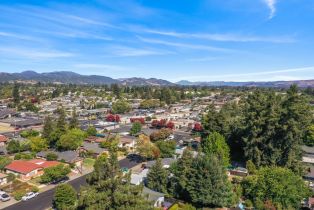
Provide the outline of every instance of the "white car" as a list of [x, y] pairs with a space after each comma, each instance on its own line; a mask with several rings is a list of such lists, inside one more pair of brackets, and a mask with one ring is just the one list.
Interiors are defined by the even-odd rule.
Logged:
[[28, 193], [24, 196], [22, 197], [22, 201], [26, 201], [35, 197], [40, 193], [35, 192], [37, 193], [33, 192], [30, 192]]
[[0, 195], [0, 200], [4, 202], [8, 201], [12, 198], [6, 193]]

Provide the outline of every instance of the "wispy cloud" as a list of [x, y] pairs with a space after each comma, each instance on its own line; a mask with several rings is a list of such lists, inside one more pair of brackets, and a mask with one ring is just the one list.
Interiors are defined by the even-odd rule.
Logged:
[[34, 40], [34, 38], [29, 36], [26, 36], [18, 34], [6, 32], [0, 31], [0, 36], [10, 38], [25, 40]]
[[75, 54], [67, 52], [52, 50], [32, 49], [23, 48], [7, 47], [1, 47], [0, 50], [0, 54], [2, 54], [2, 56], [16, 56], [20, 58], [37, 59], [43, 59], [60, 58], [73, 57]]
[[238, 52], [237, 50], [229, 49], [225, 48], [215, 47], [207, 45], [190, 44], [174, 42], [167, 41], [156, 39], [145, 38], [138, 36], [137, 36], [139, 40], [140, 40], [146, 43], [157, 44], [161, 45], [170, 46], [183, 49], [202, 50], [207, 51], [226, 52]]
[[199, 33], [183, 33], [172, 31], [153, 30], [151, 29], [142, 29], [143, 32], [160, 35], [173, 37], [182, 38], [192, 38], [224, 42], [261, 42], [282, 43], [291, 43], [296, 41], [293, 37], [285, 36], [272, 37], [262, 36], [249, 35], [237, 34], [221, 34]]
[[[187, 79], [195, 81], [199, 80], [203, 81], [206, 80], [215, 81], [219, 80], [226, 81], [265, 81], [277, 80], [280, 78], [296, 78], [289, 75], [281, 75], [284, 73], [303, 72], [310, 71], [314, 71], [314, 66], [308, 66], [310, 67], [292, 68], [279, 70], [269, 71], [263, 71], [246, 73], [232, 74], [227, 74], [215, 75], [211, 74], [210, 76], [208, 75], [200, 75], [196, 76], [182, 77], [177, 80], [185, 80]], [[256, 80], [256, 76], [267, 76], [267, 79], [265, 80], [265, 77], [260, 77]]]
[[193, 62], [202, 62], [213, 61], [218, 59], [220, 58], [216, 57], [209, 56], [207, 57], [193, 58], [188, 59], [188, 61]]
[[277, 2], [277, 0], [263, 0], [266, 4], [270, 10], [269, 19], [272, 19], [275, 15], [276, 11], [276, 7], [275, 6]]
[[85, 69], [102, 70], [111, 70], [120, 71], [127, 70], [127, 68], [122, 66], [114, 65], [105, 64], [93, 63], [77, 63], [79, 64], [74, 64], [73, 67], [76, 68]]
[[159, 55], [171, 54], [173, 53], [169, 51], [165, 51], [153, 49], [143, 49], [139, 48], [125, 47], [120, 46], [118, 47], [114, 47], [111, 51], [111, 52], [114, 56], [125, 57], [133, 57], [142, 56]]

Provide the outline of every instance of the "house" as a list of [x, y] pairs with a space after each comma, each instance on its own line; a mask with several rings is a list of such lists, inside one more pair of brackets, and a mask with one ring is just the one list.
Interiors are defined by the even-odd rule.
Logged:
[[60, 162], [54, 161], [47, 161], [39, 159], [34, 159], [29, 161], [21, 160], [15, 160], [5, 167], [6, 173], [11, 173], [15, 175], [20, 177], [21, 180], [26, 181], [27, 181], [33, 178], [41, 176], [44, 172], [43, 170], [46, 168], [52, 167], [57, 165], [61, 163]]
[[137, 139], [135, 137], [131, 136], [122, 136], [119, 138], [119, 142], [118, 147], [122, 148], [133, 149], [135, 147], [136, 141]]
[[0, 147], [6, 146], [5, 145], [8, 140], [6, 136], [2, 135], [0, 135]]
[[[161, 162], [162, 162], [162, 163], [163, 168], [168, 168], [170, 167], [172, 163], [176, 162], [177, 160], [173, 158], [163, 158]], [[156, 161], [154, 160], [152, 161], [148, 161], [146, 164], [146, 168], [151, 168], [154, 164], [155, 166]]]
[[88, 152], [92, 153], [95, 158], [104, 153], [108, 153], [109, 152], [105, 149], [100, 147], [99, 144], [100, 143], [92, 143], [84, 141], [82, 145], [79, 150], [80, 154], [82, 152]]
[[1, 109], [0, 112], [0, 119], [10, 118], [11, 117], [17, 114], [15, 110], [13, 109]]
[[8, 175], [6, 174], [0, 173], [0, 186], [3, 185], [7, 184], [7, 179]]
[[146, 187], [144, 187], [143, 190], [142, 194], [147, 198], [147, 200], [152, 202], [154, 207], [158, 208], [163, 206], [163, 203], [165, 199], [164, 196], [164, 194], [162, 193], [157, 192], [150, 189]]
[[143, 169], [140, 173], [136, 174], [137, 173], [132, 173], [131, 175], [131, 179], [130, 183], [134, 185], [140, 185], [144, 180], [147, 176], [149, 169]]
[[78, 152], [76, 151], [64, 151], [60, 152], [56, 151], [42, 151], [38, 153], [35, 155], [39, 158], [46, 159], [47, 154], [52, 153], [56, 154], [58, 158], [57, 159], [58, 161], [63, 162], [70, 164], [74, 164], [78, 167], [81, 167], [83, 159], [80, 157]]
[[314, 162], [314, 147], [311, 147], [303, 145], [302, 148], [303, 155], [302, 156], [302, 160], [304, 163], [308, 163], [313, 164]]

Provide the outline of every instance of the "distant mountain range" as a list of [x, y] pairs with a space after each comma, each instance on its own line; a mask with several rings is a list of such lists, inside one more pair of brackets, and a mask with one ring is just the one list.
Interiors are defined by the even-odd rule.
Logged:
[[314, 80], [305, 80], [285, 81], [281, 81], [261, 82], [226, 82], [222, 81], [204, 82], [191, 82], [186, 80], [182, 80], [176, 83], [177, 85], [190, 86], [221, 86], [240, 87], [238, 86], [247, 87], [276, 87], [285, 88], [291, 86], [292, 84], [296, 84], [300, 87], [314, 87]]
[[10, 73], [0, 72], [0, 83], [7, 82], [21, 81], [22, 82], [32, 82], [53, 83], [76, 84], [92, 84], [99, 85], [108, 84], [106, 85], [114, 84], [118, 84], [130, 86], [173, 86], [177, 85], [188, 86], [227, 86], [234, 87], [238, 86], [251, 87], [288, 87], [293, 84], [296, 84], [300, 87], [314, 87], [314, 80], [307, 80], [285, 81], [263, 82], [226, 82], [222, 81], [204, 82], [192, 82], [185, 80], [180, 81], [176, 83], [169, 82], [169, 81], [160, 79], [152, 78], [147, 79], [134, 77], [132, 78], [114, 79], [110, 77], [95, 75], [82, 75], [69, 71], [60, 71], [45, 73], [38, 73], [34, 71], [26, 71], [19, 73]]
[[61, 71], [45, 73], [38, 73], [34, 71], [26, 71], [19, 73], [6, 73], [0, 72], [0, 82], [4, 82], [25, 81], [29, 81], [47, 83], [53, 83], [76, 84], [91, 84], [100, 85], [105, 84], [109, 85], [112, 84], [119, 84], [131, 86], [147, 86], [145, 85], [154, 86], [167, 86], [176, 85], [168, 81], [154, 78], [147, 79], [143, 78], [134, 78], [118, 79], [114, 79], [110, 77], [95, 75], [81, 75], [73, 72], [67, 71]]

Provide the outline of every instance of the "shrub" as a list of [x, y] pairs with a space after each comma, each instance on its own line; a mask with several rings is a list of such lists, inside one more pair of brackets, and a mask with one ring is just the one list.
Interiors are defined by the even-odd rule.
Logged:
[[26, 191], [24, 190], [20, 190], [13, 192], [13, 194], [12, 194], [15, 200], [20, 201], [22, 198], [26, 193]]

